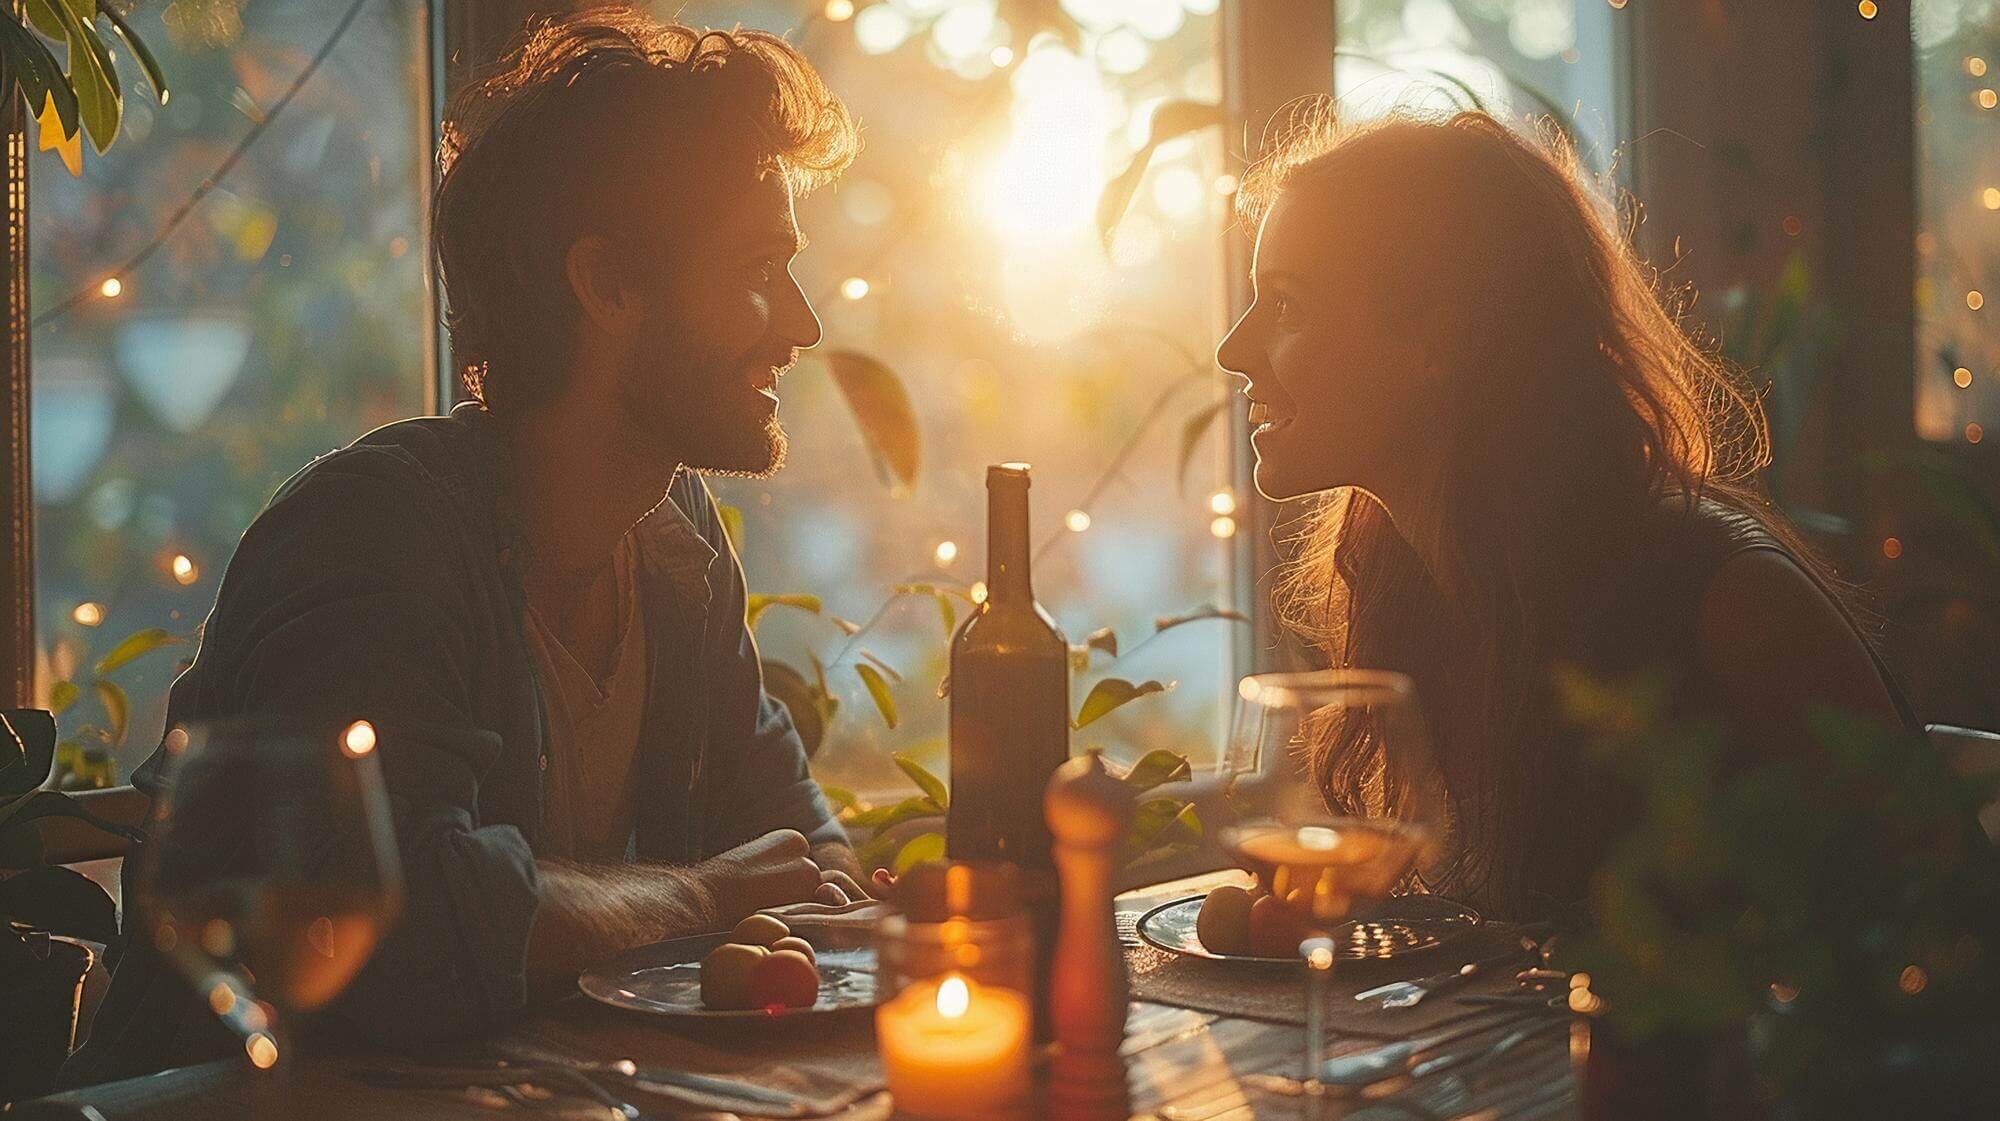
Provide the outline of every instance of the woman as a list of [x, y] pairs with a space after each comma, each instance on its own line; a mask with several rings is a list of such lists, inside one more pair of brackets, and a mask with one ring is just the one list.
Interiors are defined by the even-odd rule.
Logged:
[[[1535, 914], [1580, 899], [1625, 807], [1564, 729], [1551, 678], [1565, 666], [1613, 680], [1646, 675], [1672, 686], [1676, 715], [1720, 720], [1738, 753], [1811, 753], [1806, 713], [1825, 703], [1889, 724], [1913, 722], [1826, 573], [1754, 485], [1770, 447], [1757, 395], [1679, 326], [1566, 144], [1539, 145], [1480, 112], [1439, 119], [1404, 115], [1352, 130], [1337, 127], [1324, 101], [1301, 111], [1274, 150], [1246, 175], [1239, 206], [1258, 232], [1252, 304], [1217, 350], [1221, 366], [1247, 379], [1258, 490], [1276, 501], [1323, 493], [1279, 587], [1284, 618], [1337, 664], [1398, 669], [1413, 675], [1426, 706], [1451, 816], [1450, 859], [1432, 886], [1506, 914]], [[1314, 745], [1318, 772], [1332, 800], [1358, 812], [1382, 803], [1382, 768], [1365, 741], [1330, 729]]]

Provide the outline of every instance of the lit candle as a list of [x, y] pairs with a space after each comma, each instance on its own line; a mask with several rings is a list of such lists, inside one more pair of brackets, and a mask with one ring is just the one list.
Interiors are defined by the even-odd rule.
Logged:
[[963, 1117], [997, 1109], [1025, 1100], [1029, 1083], [1029, 1046], [1032, 1012], [1025, 995], [1011, 990], [980, 985], [955, 973], [938, 980], [915, 982], [877, 1009], [878, 1044], [897, 1111], [931, 1117]]

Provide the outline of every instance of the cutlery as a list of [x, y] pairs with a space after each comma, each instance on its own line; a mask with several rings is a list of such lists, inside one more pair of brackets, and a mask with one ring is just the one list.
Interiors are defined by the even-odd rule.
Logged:
[[409, 1088], [460, 1087], [496, 1087], [526, 1080], [554, 1078], [586, 1090], [601, 1101], [608, 1094], [593, 1076], [614, 1077], [628, 1081], [639, 1089], [670, 1095], [699, 1095], [705, 1098], [755, 1106], [761, 1114], [804, 1118], [816, 1112], [801, 1096], [733, 1080], [656, 1067], [640, 1067], [628, 1059], [604, 1062], [561, 1060], [496, 1060], [491, 1062], [361, 1069], [351, 1072], [355, 1077], [380, 1084]]
[[1414, 1007], [1429, 995], [1465, 982], [1494, 968], [1511, 963], [1528, 951], [1518, 948], [1503, 954], [1465, 964], [1454, 970], [1417, 979], [1396, 981], [1357, 993], [1353, 999], [1360, 1002], [1376, 1001], [1379, 1008], [1388, 1009]]

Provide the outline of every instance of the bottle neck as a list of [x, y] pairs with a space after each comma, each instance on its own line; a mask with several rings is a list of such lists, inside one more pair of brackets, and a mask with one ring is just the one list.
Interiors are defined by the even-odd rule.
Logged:
[[1029, 521], [1027, 485], [1024, 478], [1019, 485], [989, 485], [988, 567], [987, 578], [989, 602], [1004, 605], [1028, 605], [1033, 599], [1030, 570]]

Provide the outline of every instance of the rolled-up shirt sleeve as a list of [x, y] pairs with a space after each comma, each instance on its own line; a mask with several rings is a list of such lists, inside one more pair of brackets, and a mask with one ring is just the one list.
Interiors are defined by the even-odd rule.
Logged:
[[[391, 1046], [416, 1047], [489, 1028], [526, 1004], [525, 950], [539, 892], [533, 854], [514, 826], [480, 823], [479, 785], [503, 748], [498, 734], [481, 726], [469, 698], [472, 605], [459, 551], [472, 546], [439, 528], [446, 512], [432, 488], [411, 485], [413, 467], [388, 449], [355, 448], [317, 465], [288, 486], [246, 535], [224, 582], [205, 642], [221, 645], [234, 671], [225, 685], [239, 713], [283, 720], [371, 721], [405, 885], [400, 916], [332, 1011], [366, 1036]], [[354, 839], [329, 846], [336, 859]]]
[[765, 690], [760, 655], [746, 618], [747, 592], [741, 564], [721, 525], [705, 486], [696, 477], [685, 509], [691, 521], [716, 551], [706, 641], [713, 692], [709, 741], [707, 745], [708, 807], [705, 837], [709, 856], [777, 829], [796, 829], [814, 844], [847, 843], [847, 836], [809, 770], [805, 749], [787, 708]]

